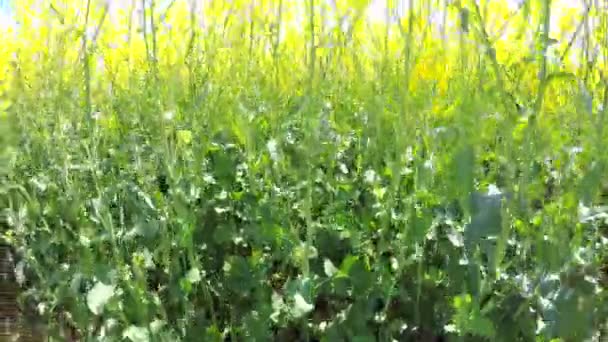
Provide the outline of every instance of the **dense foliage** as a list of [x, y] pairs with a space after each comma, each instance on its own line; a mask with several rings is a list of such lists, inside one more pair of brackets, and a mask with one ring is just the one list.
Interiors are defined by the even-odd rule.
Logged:
[[601, 3], [548, 0], [500, 1], [409, 1], [395, 17], [391, 1], [385, 11], [373, 11], [369, 1], [161, 1], [19, 1], [14, 6], [18, 26], [4, 26], [0, 56], [1, 176], [0, 191], [4, 236], [18, 252], [17, 278], [25, 289], [21, 305], [38, 313], [59, 341], [69, 334], [85, 340], [172, 341], [429, 341], [444, 338], [467, 341], [581, 341], [608, 337], [608, 164], [606, 121], [608, 106], [608, 15]]

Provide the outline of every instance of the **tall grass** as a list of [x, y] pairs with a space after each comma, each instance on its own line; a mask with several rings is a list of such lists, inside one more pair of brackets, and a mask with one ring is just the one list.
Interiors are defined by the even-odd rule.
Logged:
[[388, 1], [380, 22], [368, 19], [370, 1], [220, 1], [46, 2], [23, 0], [14, 5], [19, 28], [4, 28], [8, 43], [0, 48], [0, 112], [2, 116], [2, 205], [5, 209], [5, 237], [20, 252], [20, 279], [25, 278], [23, 304], [36, 308], [58, 340], [68, 327], [83, 339], [178, 340], [427, 340], [441, 336], [463, 340], [580, 340], [605, 337], [607, 316], [606, 272], [607, 249], [605, 119], [608, 97], [605, 74], [608, 70], [607, 17], [601, 4], [588, 2], [555, 20], [565, 1], [527, 0], [514, 9], [499, 1], [408, 1], [400, 4], [406, 13], [395, 18], [396, 2]]

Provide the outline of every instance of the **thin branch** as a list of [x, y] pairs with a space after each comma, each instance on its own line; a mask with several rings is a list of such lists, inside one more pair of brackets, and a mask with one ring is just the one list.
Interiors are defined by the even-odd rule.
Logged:
[[[88, 49], [92, 49], [91, 48], [96, 46], [97, 39], [101, 31], [101, 29], [106, 18], [109, 10], [109, 3], [106, 2], [102, 15], [96, 27], [93, 35], [91, 38], [90, 42], [88, 42]], [[83, 54], [88, 52], [84, 50], [84, 46], [83, 49], [80, 53], [79, 58], [83, 58]], [[83, 34], [86, 38], [86, 26], [88, 25], [85, 25], [85, 30]], [[87, 22], [88, 24], [88, 20], [87, 18]], [[87, 12], [88, 13], [88, 9]], [[87, 15], [88, 18], [88, 14]]]
[[196, 40], [197, 35], [196, 26], [197, 25], [196, 18], [196, 0], [190, 0], [190, 28], [191, 32], [189, 40], [186, 48], [185, 61], [187, 65], [190, 60], [194, 48], [194, 44]]
[[101, 31], [101, 29], [109, 11], [109, 2], [106, 2], [104, 8], [104, 12], [103, 10], [102, 16], [99, 21], [93, 36], [91, 40], [91, 44], [95, 46], [98, 37]]
[[495, 38], [491, 39], [492, 43], [495, 43], [496, 40], [500, 39], [506, 30], [508, 26], [512, 19], [516, 17], [522, 9], [524, 7], [525, 3], [526, 2], [522, 1], [515, 10], [511, 12], [499, 30]]
[[579, 23], [574, 33], [568, 43], [565, 49], [559, 59], [561, 65], [569, 52], [580, 32], [581, 32], [588, 17], [591, 7], [588, 5], [585, 10], [585, 12], [582, 19]]
[[90, 76], [89, 55], [87, 43], [87, 35], [86, 33], [89, 20], [90, 9], [91, 5], [91, 0], [87, 0], [85, 18], [84, 28], [82, 36], [82, 59], [84, 72], [85, 82], [85, 103], [87, 119], [91, 121], [91, 111], [92, 107], [91, 102], [91, 83]]
[[273, 55], [275, 71], [275, 82], [278, 88], [279, 82], [279, 65], [278, 60], [279, 54], [279, 50], [281, 31], [282, 27], [281, 26], [282, 22], [283, 4], [283, 0], [278, 0], [278, 6], [277, 21], [276, 30], [275, 34], [276, 34], [273, 50]]
[[176, 1], [177, 0], [172, 0], [159, 17], [159, 21], [164, 21], [172, 7], [173, 7]]
[[[479, 34], [486, 51], [486, 55], [490, 60], [495, 74], [497, 86], [501, 92], [505, 95], [507, 92], [505, 88], [501, 71], [500, 66], [496, 57], [496, 53], [488, 34], [483, 24], [483, 20], [481, 16], [481, 12], [479, 7], [476, 2], [473, 2], [478, 25], [477, 24]], [[501, 96], [504, 102], [505, 108], [508, 108], [509, 106], [506, 101], [508, 96]]]
[[547, 85], [547, 58], [546, 54], [548, 49], [551, 11], [551, 0], [544, 0], [543, 3], [544, 8], [542, 14], [543, 24], [542, 22], [541, 45], [541, 51], [539, 51], [539, 56], [541, 64], [539, 74], [539, 86], [537, 92], [537, 98], [535, 102], [534, 111], [530, 118], [533, 122], [541, 109], [543, 103], [545, 90]]
[[65, 24], [65, 16], [52, 4], [54, 3], [50, 3], [50, 7], [51, 11], [55, 13], [59, 20], [62, 25]]
[[152, 38], [152, 54], [154, 65], [155, 66], [156, 66], [158, 62], [157, 53], [157, 42], [156, 29], [154, 17], [154, 11], [155, 7], [154, 4], [154, 0], [150, 0], [150, 19]]
[[150, 50], [148, 40], [147, 33], [146, 6], [146, 0], [142, 0], [141, 2], [142, 6], [142, 27], [143, 33], [146, 52], [146, 55], [149, 62], [151, 57], [150, 53]]

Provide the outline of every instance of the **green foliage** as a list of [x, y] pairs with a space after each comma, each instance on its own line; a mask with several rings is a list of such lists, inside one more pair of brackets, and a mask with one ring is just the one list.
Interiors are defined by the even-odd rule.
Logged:
[[[150, 58], [138, 66], [124, 60], [126, 71], [89, 78], [93, 94], [82, 95], [82, 70], [55, 70], [65, 51], [57, 47], [38, 65], [29, 65], [30, 77], [11, 80], [10, 106], [0, 99], [2, 125], [2, 157], [0, 199], [4, 237], [18, 250], [25, 289], [23, 303], [34, 303], [56, 336], [68, 326], [84, 340], [175, 341], [426, 341], [441, 337], [471, 341], [576, 341], [605, 336], [608, 313], [608, 221], [607, 198], [605, 134], [599, 127], [608, 109], [596, 105], [608, 101], [594, 73], [550, 72], [539, 89], [549, 95], [539, 98], [534, 80], [512, 81], [500, 73], [503, 66], [524, 77], [529, 70], [516, 65], [488, 67], [497, 62], [495, 53], [481, 53], [478, 47], [493, 43], [488, 37], [476, 47], [467, 46], [484, 27], [482, 11], [472, 2], [458, 2], [457, 13], [463, 33], [459, 49], [441, 50], [436, 40], [423, 40], [431, 52], [419, 50], [414, 34], [427, 35], [423, 21], [400, 26], [402, 36], [387, 38], [385, 47], [366, 54], [367, 46], [338, 29], [316, 32], [316, 46], [294, 39], [281, 43], [270, 59], [258, 30], [272, 28], [271, 38], [281, 38], [270, 21], [231, 27], [227, 16], [223, 29], [193, 30], [192, 46], [185, 58], [158, 49], [160, 61]], [[509, 98], [537, 99], [533, 116], [518, 108]], [[348, 1], [357, 13], [365, 11], [371, 1]], [[531, 1], [523, 1], [524, 17], [531, 17]], [[111, 55], [112, 48], [90, 47], [92, 57], [98, 50]], [[92, 101], [93, 113], [86, 112], [86, 100]], [[370, 28], [372, 40], [382, 31]], [[579, 82], [575, 88], [559, 82]]]

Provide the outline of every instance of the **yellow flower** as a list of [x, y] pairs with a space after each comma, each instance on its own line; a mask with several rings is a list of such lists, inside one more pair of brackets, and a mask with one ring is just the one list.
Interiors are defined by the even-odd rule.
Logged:
[[188, 145], [191, 143], [192, 139], [192, 132], [189, 130], [178, 130], [177, 133], [177, 140], [178, 144], [183, 145]]

